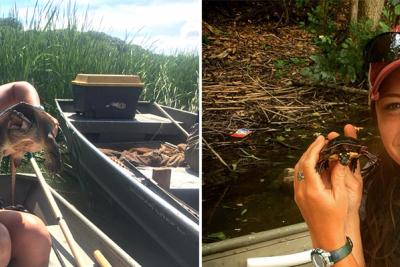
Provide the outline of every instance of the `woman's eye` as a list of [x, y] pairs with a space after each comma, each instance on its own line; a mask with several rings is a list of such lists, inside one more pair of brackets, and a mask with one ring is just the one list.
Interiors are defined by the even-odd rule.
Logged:
[[400, 108], [400, 103], [389, 103], [391, 104], [387, 104], [385, 107], [385, 110], [390, 110], [388, 111], [395, 110], [399, 110]]

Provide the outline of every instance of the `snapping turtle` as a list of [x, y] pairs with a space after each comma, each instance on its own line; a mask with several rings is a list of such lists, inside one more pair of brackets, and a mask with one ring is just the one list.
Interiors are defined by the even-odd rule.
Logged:
[[360, 156], [364, 156], [369, 160], [362, 170], [362, 175], [368, 174], [372, 169], [374, 169], [378, 162], [378, 158], [373, 154], [369, 152], [367, 147], [362, 145], [357, 139], [351, 137], [343, 136], [338, 136], [327, 143], [320, 152], [319, 159], [316, 166], [316, 170], [320, 173], [329, 168], [329, 161], [339, 161], [342, 165], [347, 166], [354, 172], [357, 166], [357, 161]]
[[0, 113], [0, 162], [4, 156], [10, 156], [10, 161], [12, 177], [11, 192], [13, 205], [14, 203], [15, 181], [15, 168], [19, 166], [23, 157], [26, 152], [37, 152], [44, 148], [45, 156], [45, 164], [48, 169], [53, 172], [57, 172], [61, 166], [59, 149], [55, 139], [58, 125], [55, 119], [45, 112], [42, 108], [28, 104], [23, 101], [6, 109]]

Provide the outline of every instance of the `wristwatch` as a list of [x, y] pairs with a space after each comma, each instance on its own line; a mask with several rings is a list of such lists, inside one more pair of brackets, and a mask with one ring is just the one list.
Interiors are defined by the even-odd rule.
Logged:
[[332, 266], [336, 263], [344, 258], [350, 254], [352, 250], [353, 244], [350, 238], [346, 236], [346, 244], [340, 248], [330, 252], [328, 252], [322, 249], [318, 248], [312, 250], [311, 254], [311, 258], [312, 262], [315, 267], [328, 267]]

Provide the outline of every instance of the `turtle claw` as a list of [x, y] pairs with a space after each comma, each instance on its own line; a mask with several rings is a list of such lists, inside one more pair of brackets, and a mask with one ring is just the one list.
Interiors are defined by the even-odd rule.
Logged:
[[373, 154], [367, 151], [365, 154], [369, 161], [365, 164], [361, 170], [361, 173], [362, 177], [368, 176], [369, 175], [375, 172], [376, 169], [379, 164], [379, 158]]
[[358, 160], [359, 159], [355, 158], [351, 160], [349, 164], [349, 167], [352, 172], [355, 173], [355, 171], [357, 167]]

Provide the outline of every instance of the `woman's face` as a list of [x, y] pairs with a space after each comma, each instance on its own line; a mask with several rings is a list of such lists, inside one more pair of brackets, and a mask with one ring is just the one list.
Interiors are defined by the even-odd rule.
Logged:
[[377, 117], [378, 126], [384, 147], [393, 160], [395, 160], [400, 166], [400, 68], [394, 71], [384, 80], [379, 89], [379, 98], [376, 102], [375, 108]]

